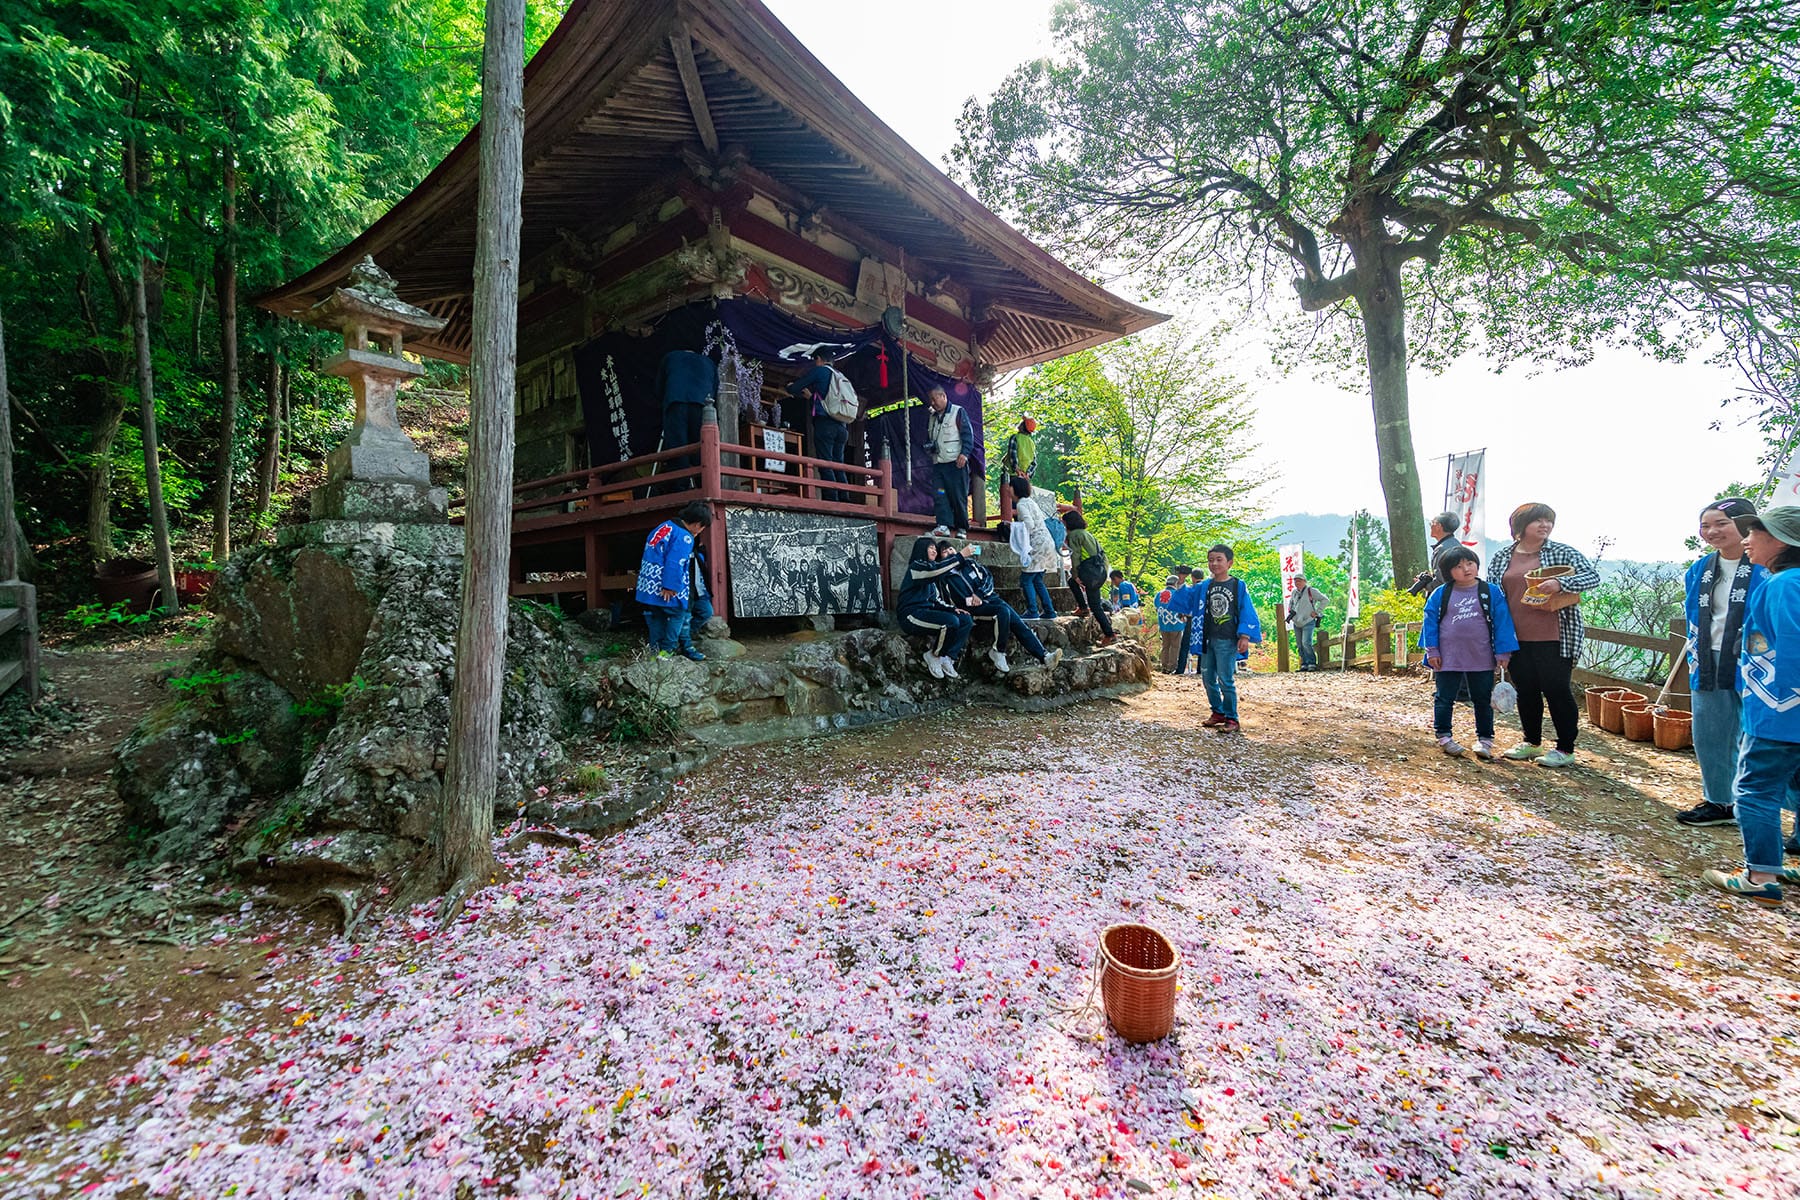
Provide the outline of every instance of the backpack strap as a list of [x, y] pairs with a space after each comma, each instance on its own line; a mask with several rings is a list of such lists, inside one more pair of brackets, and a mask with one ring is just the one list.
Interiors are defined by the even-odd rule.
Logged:
[[1497, 653], [1497, 634], [1491, 606], [1490, 586], [1487, 581], [1478, 579], [1480, 585], [1477, 590], [1481, 610], [1487, 625], [1490, 638], [1490, 649]]

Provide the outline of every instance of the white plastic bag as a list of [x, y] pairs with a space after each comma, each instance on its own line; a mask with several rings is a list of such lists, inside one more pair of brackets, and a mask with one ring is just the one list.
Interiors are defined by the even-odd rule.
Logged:
[[1496, 714], [1512, 714], [1517, 708], [1517, 690], [1509, 681], [1502, 679], [1493, 689], [1491, 700], [1492, 708]]

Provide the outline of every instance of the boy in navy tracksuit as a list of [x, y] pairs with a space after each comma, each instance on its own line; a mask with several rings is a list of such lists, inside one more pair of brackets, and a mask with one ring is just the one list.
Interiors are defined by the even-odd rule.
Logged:
[[994, 643], [988, 654], [997, 671], [1005, 675], [1011, 668], [1005, 653], [1010, 639], [1016, 636], [1032, 656], [1052, 670], [1061, 659], [1061, 649], [1047, 652], [1040, 640], [1014, 609], [997, 594], [991, 573], [980, 562], [980, 545], [971, 543], [962, 553], [951, 543], [939, 542], [939, 560], [957, 563], [957, 568], [944, 577], [956, 605], [975, 622], [990, 622], [994, 629]]
[[973, 625], [973, 620], [945, 597], [939, 585], [958, 567], [955, 561], [939, 562], [937, 543], [929, 537], [919, 537], [915, 541], [897, 599], [897, 610], [902, 627], [910, 632], [925, 632], [929, 637], [922, 661], [933, 676], [940, 679], [960, 678], [953, 664], [966, 645]]
[[701, 501], [684, 505], [673, 520], [663, 522], [648, 536], [640, 565], [635, 594], [645, 611], [651, 648], [660, 657], [668, 657], [677, 649], [682, 622], [688, 611], [691, 592], [691, 562], [695, 546], [695, 536], [711, 523], [711, 508]]
[[1228, 733], [1239, 729], [1235, 674], [1239, 655], [1247, 653], [1250, 644], [1262, 642], [1259, 618], [1244, 581], [1230, 573], [1235, 554], [1228, 545], [1217, 544], [1208, 551], [1209, 578], [1198, 580], [1178, 594], [1174, 608], [1192, 617], [1191, 649], [1200, 659], [1201, 671], [1212, 712], [1203, 724]]

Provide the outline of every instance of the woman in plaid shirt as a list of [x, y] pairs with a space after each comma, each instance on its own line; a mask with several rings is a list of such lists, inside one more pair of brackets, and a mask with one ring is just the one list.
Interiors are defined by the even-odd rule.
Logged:
[[[1509, 675], [1518, 692], [1518, 713], [1525, 741], [1505, 753], [1505, 759], [1537, 762], [1539, 766], [1557, 768], [1572, 764], [1579, 717], [1571, 686], [1572, 672], [1583, 644], [1584, 630], [1579, 603], [1556, 611], [1523, 603], [1527, 573], [1542, 566], [1565, 565], [1575, 568], [1572, 573], [1541, 583], [1539, 591], [1552, 595], [1560, 591], [1582, 593], [1598, 586], [1600, 579], [1591, 562], [1571, 546], [1548, 540], [1556, 519], [1555, 511], [1543, 503], [1528, 503], [1515, 509], [1508, 520], [1514, 543], [1497, 551], [1490, 561], [1489, 575], [1504, 591], [1520, 644], [1511, 661]], [[1541, 746], [1543, 713], [1547, 704], [1556, 735], [1556, 747], [1548, 752]]]

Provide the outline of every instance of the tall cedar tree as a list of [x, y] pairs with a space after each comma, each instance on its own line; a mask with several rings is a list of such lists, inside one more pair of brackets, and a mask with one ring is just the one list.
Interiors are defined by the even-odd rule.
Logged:
[[439, 882], [447, 893], [446, 920], [495, 867], [491, 844], [507, 628], [514, 441], [514, 404], [522, 179], [524, 0], [488, 0], [484, 55], [471, 361], [472, 379], [467, 485], [466, 543], [446, 779], [437, 840]]
[[[1720, 328], [1755, 382], [1779, 373], [1796, 324], [1800, 269], [1800, 7], [1789, 0], [1495, 0], [1070, 0], [1055, 17], [1056, 57], [1021, 66], [986, 104], [968, 104], [953, 161], [979, 192], [1079, 258], [1178, 276], [1209, 269], [1237, 283], [1287, 275], [1304, 311], [1351, 317], [1350, 341], [1366, 365], [1396, 578], [1410, 578], [1426, 564], [1422, 501], [1408, 415], [1409, 309], [1450, 354], [1484, 336], [1492, 354], [1582, 358], [1598, 340], [1625, 339], [1673, 355]], [[1553, 431], [1555, 415], [1522, 413], [1509, 419], [1542, 420]]]

